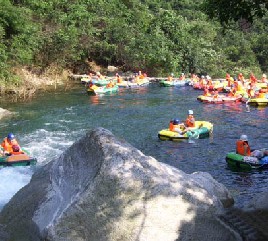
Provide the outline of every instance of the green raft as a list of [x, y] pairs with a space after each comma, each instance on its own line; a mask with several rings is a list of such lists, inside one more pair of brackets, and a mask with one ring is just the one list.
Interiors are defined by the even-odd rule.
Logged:
[[247, 156], [243, 156], [234, 152], [229, 152], [226, 157], [226, 161], [228, 165], [231, 169], [239, 170], [243, 170], [247, 171], [257, 169], [266, 169], [268, 168], [268, 164], [265, 160], [266, 158], [259, 159], [255, 157]]
[[2, 156], [0, 158], [0, 166], [4, 167], [11, 166], [29, 166], [36, 165], [37, 161], [37, 159], [35, 158], [33, 158], [26, 154], [18, 154], [20, 155]]
[[185, 86], [186, 85], [186, 81], [182, 80], [166, 81], [168, 80], [162, 80], [159, 82], [160, 86], [165, 87], [181, 86]]
[[99, 94], [112, 93], [117, 92], [119, 88], [118, 87], [116, 84], [114, 87], [109, 87], [109, 88], [105, 86], [100, 87], [96, 86], [93, 89], [92, 87], [87, 89], [87, 93], [90, 94], [95, 94], [93, 95]]
[[194, 127], [190, 129], [192, 130], [186, 132], [185, 134], [181, 135], [179, 133], [172, 131], [168, 129], [164, 129], [158, 132], [158, 136], [160, 140], [181, 141], [179, 140], [188, 139], [201, 139], [209, 137], [210, 133], [212, 133], [213, 128], [213, 124], [209, 122], [205, 121], [195, 121], [195, 125], [198, 127]]

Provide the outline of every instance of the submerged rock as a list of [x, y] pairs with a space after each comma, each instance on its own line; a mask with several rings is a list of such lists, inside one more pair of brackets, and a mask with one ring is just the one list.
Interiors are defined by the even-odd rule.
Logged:
[[0, 109], [0, 119], [7, 117], [13, 114], [13, 113], [5, 109], [1, 108]]
[[57, 159], [40, 168], [33, 176], [30, 183], [18, 192], [3, 209], [0, 215], [0, 223], [5, 227], [2, 231], [3, 236], [11, 236], [8, 240], [19, 241], [28, 240], [66, 241], [135, 240], [158, 241], [192, 240], [205, 241], [216, 240], [227, 241], [238, 240], [234, 233], [219, 221], [218, 216], [222, 214], [224, 209], [223, 204], [233, 203], [233, 200], [228, 191], [224, 186], [213, 179], [209, 174], [200, 172], [192, 174], [188, 174], [145, 155], [140, 151], [124, 141], [117, 138], [107, 130], [101, 127], [89, 132], [81, 139], [76, 142]]

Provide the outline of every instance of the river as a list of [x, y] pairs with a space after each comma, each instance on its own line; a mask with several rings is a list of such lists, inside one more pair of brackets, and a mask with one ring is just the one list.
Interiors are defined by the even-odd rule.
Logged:
[[[139, 88], [120, 89], [119, 93], [100, 96], [88, 96], [83, 86], [79, 84], [68, 90], [60, 90], [51, 92], [41, 93], [30, 101], [13, 103], [1, 101], [1, 107], [16, 113], [12, 118], [3, 119], [0, 123], [0, 137], [3, 138], [9, 132], [13, 132], [22, 146], [38, 159], [37, 167], [8, 167], [0, 169], [0, 210], [18, 190], [28, 183], [35, 170], [56, 158], [73, 143], [91, 129], [100, 126], [110, 130], [114, 135], [127, 141], [147, 155], [155, 157], [158, 161], [166, 163], [182, 170], [187, 173], [202, 171], [210, 173], [216, 180], [224, 184], [231, 192], [235, 199], [236, 205], [242, 207], [257, 193], [267, 189], [268, 171], [234, 172], [227, 167], [225, 159], [226, 153], [235, 149], [235, 143], [242, 133], [248, 135], [250, 144], [254, 148], [268, 147], [267, 120], [268, 108], [259, 108], [251, 107], [250, 113], [246, 111], [245, 104], [240, 103], [218, 104], [203, 104], [196, 99], [202, 92], [193, 89], [189, 86], [171, 88], [161, 87], [156, 83], [152, 83], [148, 86]], [[160, 130], [168, 127], [170, 119], [177, 117], [184, 121], [189, 109], [193, 109], [196, 120], [204, 120], [212, 122], [214, 126], [213, 135], [207, 139], [196, 140], [192, 143], [185, 141], [180, 142], [160, 141], [157, 135]]]

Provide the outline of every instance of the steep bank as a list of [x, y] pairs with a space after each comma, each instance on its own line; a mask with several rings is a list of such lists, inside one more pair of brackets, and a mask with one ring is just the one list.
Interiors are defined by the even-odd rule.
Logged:
[[20, 80], [16, 81], [15, 80], [11, 83], [1, 86], [1, 96], [3, 97], [8, 96], [12, 98], [12, 101], [20, 99], [24, 100], [30, 98], [35, 95], [37, 91], [44, 91], [48, 89], [56, 89], [60, 86], [68, 84], [69, 80], [69, 76], [71, 75], [70, 71], [66, 70], [59, 71], [59, 70], [51, 68], [47, 70], [41, 74], [36, 71], [31, 71], [26, 68], [16, 69], [16, 75], [19, 76]]

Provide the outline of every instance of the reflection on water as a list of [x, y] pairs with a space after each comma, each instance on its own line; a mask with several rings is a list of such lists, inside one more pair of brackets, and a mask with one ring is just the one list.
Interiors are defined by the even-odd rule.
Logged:
[[[38, 165], [42, 166], [57, 157], [75, 141], [83, 136], [87, 131], [100, 126], [110, 130], [118, 137], [124, 139], [147, 155], [153, 156], [159, 161], [169, 164], [182, 170], [187, 173], [199, 171], [209, 172], [214, 178], [229, 188], [235, 197], [237, 205], [243, 205], [258, 192], [267, 188], [268, 175], [266, 171], [261, 172], [239, 173], [231, 171], [226, 164], [225, 157], [227, 153], [235, 149], [235, 143], [242, 133], [248, 135], [252, 147], [257, 148], [267, 147], [267, 108], [259, 108], [251, 107], [251, 112], [246, 112], [246, 106], [242, 103], [214, 104], [203, 104], [196, 99], [200, 92], [192, 89], [192, 87], [172, 88], [161, 87], [157, 84], [151, 84], [140, 88], [121, 88], [118, 93], [103, 95], [94, 95], [90, 96], [85, 93], [84, 88], [79, 86], [71, 91], [44, 94], [27, 103], [13, 103], [2, 107], [19, 113], [10, 119], [1, 121], [0, 126], [0, 136], [4, 137], [9, 132], [15, 132], [22, 145], [26, 147], [38, 160]], [[157, 134], [162, 129], [167, 128], [170, 119], [177, 117], [185, 121], [189, 109], [194, 110], [196, 120], [210, 121], [214, 124], [213, 133], [210, 138], [190, 141], [172, 142], [159, 140]], [[1, 190], [0, 204], [10, 198], [10, 193], [6, 190], [8, 194], [4, 194], [5, 190]], [[6, 179], [14, 188], [14, 194], [21, 186]], [[4, 178], [9, 179], [5, 171], [0, 169], [0, 179]], [[25, 175], [25, 173], [17, 172], [16, 176]], [[27, 173], [28, 177], [30, 178], [31, 173]]]

